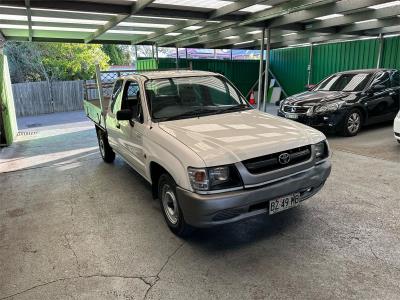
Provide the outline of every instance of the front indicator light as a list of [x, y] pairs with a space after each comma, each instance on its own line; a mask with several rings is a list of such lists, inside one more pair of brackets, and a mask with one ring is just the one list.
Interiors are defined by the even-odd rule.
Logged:
[[315, 157], [318, 160], [324, 159], [324, 158], [328, 157], [328, 147], [325, 141], [323, 141], [314, 145]]

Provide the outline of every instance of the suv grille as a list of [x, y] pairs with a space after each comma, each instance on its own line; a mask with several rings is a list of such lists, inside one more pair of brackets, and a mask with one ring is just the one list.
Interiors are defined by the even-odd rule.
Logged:
[[295, 165], [306, 161], [311, 158], [311, 145], [301, 147], [285, 151], [251, 159], [243, 161], [244, 165], [250, 173], [254, 174], [258, 174], [268, 172]]
[[309, 107], [290, 106], [284, 106], [283, 109], [284, 112], [291, 113], [299, 113], [303, 114], [307, 113], [307, 112], [309, 108]]

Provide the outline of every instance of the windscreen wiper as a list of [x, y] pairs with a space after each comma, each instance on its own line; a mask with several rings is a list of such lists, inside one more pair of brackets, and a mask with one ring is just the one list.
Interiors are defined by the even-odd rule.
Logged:
[[214, 113], [214, 111], [201, 108], [202, 109], [197, 109], [180, 114], [169, 117], [161, 118], [163, 121], [167, 121], [182, 118], [195, 116], [200, 117], [202, 113]]
[[217, 113], [223, 113], [231, 111], [235, 111], [239, 109], [248, 108], [246, 109], [251, 108], [246, 104], [238, 104], [240, 105], [231, 106], [231, 107], [218, 110], [217, 109]]

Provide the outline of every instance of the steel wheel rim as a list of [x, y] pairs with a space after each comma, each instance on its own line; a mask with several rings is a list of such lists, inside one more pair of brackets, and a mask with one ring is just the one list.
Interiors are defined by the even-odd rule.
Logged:
[[355, 133], [359, 130], [361, 122], [361, 119], [359, 114], [357, 113], [352, 113], [349, 117], [347, 124], [347, 127], [350, 133], [354, 134]]
[[103, 158], [105, 154], [104, 143], [102, 139], [103, 138], [99, 138], [99, 146], [101, 155]]
[[162, 202], [165, 214], [170, 222], [174, 225], [178, 223], [179, 216], [179, 212], [178, 205], [174, 192], [168, 184], [164, 184], [162, 188]]

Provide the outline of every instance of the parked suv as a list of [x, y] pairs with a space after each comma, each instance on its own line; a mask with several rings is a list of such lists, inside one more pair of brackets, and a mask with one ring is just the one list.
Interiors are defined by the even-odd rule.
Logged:
[[337, 132], [345, 136], [353, 136], [357, 134], [364, 125], [387, 121], [393, 121], [399, 109], [400, 95], [400, 76], [398, 70], [380, 69], [375, 69], [371, 70], [358, 70], [342, 72], [334, 74], [325, 79], [308, 91], [287, 98], [280, 103], [278, 115], [290, 119], [315, 127], [332, 129]]
[[[264, 113], [252, 108], [236, 88], [224, 77], [215, 73], [195, 71], [166, 71], [162, 72], [146, 72], [120, 78], [116, 81], [109, 104], [96, 105], [89, 101], [84, 101], [85, 110], [89, 118], [95, 121], [101, 155], [107, 163], [113, 162], [116, 152], [152, 185], [153, 196], [159, 199], [166, 222], [173, 232], [179, 235], [185, 235], [194, 227], [205, 227], [233, 222], [261, 214], [274, 214], [297, 205], [315, 194], [322, 188], [330, 173], [331, 167], [329, 149], [325, 136], [320, 132], [307, 126]], [[101, 113], [100, 107], [106, 108]]]

